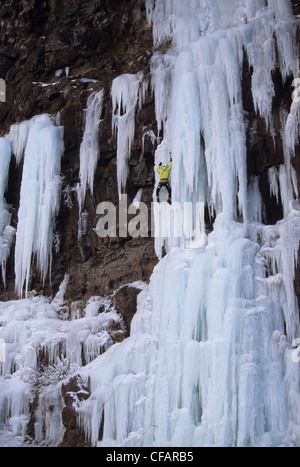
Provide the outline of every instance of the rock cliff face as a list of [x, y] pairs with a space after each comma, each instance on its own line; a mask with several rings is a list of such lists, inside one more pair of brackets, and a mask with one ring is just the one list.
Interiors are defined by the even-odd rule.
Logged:
[[[64, 153], [62, 161], [63, 181], [60, 212], [57, 220], [56, 231], [60, 241], [59, 247], [53, 254], [52, 281], [43, 288], [39, 275], [32, 270], [31, 288], [48, 296], [56, 293], [66, 273], [70, 274], [65, 299], [69, 302], [85, 302], [92, 296], [107, 296], [118, 290], [114, 298], [116, 309], [124, 318], [125, 336], [129, 333], [131, 320], [136, 308], [136, 297], [139, 290], [126, 285], [141, 280], [147, 282], [157, 261], [151, 237], [138, 239], [120, 238], [111, 241], [99, 238], [94, 231], [97, 222], [96, 207], [102, 201], [110, 201], [118, 206], [118, 195], [116, 161], [116, 138], [111, 134], [112, 108], [110, 92], [113, 79], [122, 74], [142, 71], [146, 76], [150, 71], [150, 60], [153, 53], [153, 42], [151, 29], [148, 24], [143, 0], [8, 0], [2, 0], [0, 15], [0, 77], [6, 80], [8, 102], [0, 104], [0, 136], [6, 135], [11, 125], [42, 113], [57, 114], [64, 129]], [[266, 127], [264, 121], [254, 110], [250, 89], [251, 74], [245, 57], [243, 86], [245, 110], [249, 125], [248, 140], [248, 177], [258, 176], [264, 207], [264, 222], [272, 224], [282, 218], [282, 206], [270, 194], [267, 175], [270, 167], [278, 167], [284, 159], [281, 137], [279, 112], [285, 106], [290, 107], [293, 88], [290, 80], [283, 88], [280, 76], [273, 75], [277, 95], [273, 105], [275, 140]], [[104, 105], [99, 128], [100, 140], [100, 158], [95, 176], [94, 197], [87, 191], [84, 208], [87, 214], [87, 229], [78, 240], [78, 206], [75, 188], [79, 180], [79, 152], [84, 129], [84, 108], [92, 90], [105, 90]], [[154, 185], [153, 165], [155, 147], [149, 138], [142, 146], [144, 130], [157, 132], [153, 97], [149, 89], [143, 109], [136, 114], [136, 128], [127, 187], [128, 203], [132, 202], [139, 189], [143, 188], [143, 201], [150, 206]], [[82, 391], [79, 382], [72, 380], [62, 391], [66, 406], [63, 413], [63, 421], [67, 430], [62, 445], [67, 446], [85, 445], [86, 441], [76, 429], [76, 422], [69, 393]], [[17, 167], [12, 158], [6, 199], [13, 209], [13, 224], [17, 222], [22, 167]], [[0, 287], [0, 301], [16, 298], [14, 287], [14, 260], [12, 252], [7, 268], [7, 288]], [[300, 181], [299, 146], [294, 161], [294, 166]], [[300, 299], [300, 265], [296, 272], [296, 291]], [[300, 14], [300, 2], [293, 0], [294, 14]]]
[[[96, 224], [96, 205], [102, 201], [118, 202], [116, 171], [116, 138], [112, 137], [111, 123], [112, 111], [110, 92], [112, 80], [123, 73], [149, 72], [149, 61], [152, 54], [152, 35], [146, 19], [145, 8], [142, 1], [129, 2], [125, 1], [35, 1], [4, 1], [1, 8], [0, 72], [7, 84], [7, 103], [0, 106], [1, 135], [5, 134], [12, 123], [23, 121], [41, 113], [59, 114], [61, 123], [64, 127], [64, 138], [65, 150], [62, 162], [63, 179], [61, 208], [56, 227], [60, 242], [59, 251], [55, 254], [52, 272], [52, 285], [47, 283], [43, 293], [51, 294], [57, 291], [66, 271], [70, 276], [66, 299], [85, 300], [92, 295], [104, 295], [124, 284], [140, 280], [147, 280], [156, 262], [151, 238], [132, 241], [129, 237], [110, 242], [99, 238], [94, 231]], [[87, 192], [84, 209], [88, 214], [88, 228], [78, 242], [78, 204], [75, 190], [79, 174], [79, 151], [84, 129], [84, 110], [91, 90], [105, 90], [104, 103], [100, 128], [100, 160], [95, 177], [95, 191], [93, 199]], [[129, 204], [133, 199], [139, 188], [144, 188], [142, 201], [151, 202], [154, 181], [153, 166], [154, 146], [147, 140], [142, 154], [142, 141], [143, 127], [155, 131], [155, 122], [153, 98], [149, 92], [145, 105], [136, 118], [136, 136], [131, 158], [127, 191]], [[22, 167], [16, 168], [12, 163], [9, 188], [6, 196], [7, 202], [13, 206], [13, 222], [17, 222], [18, 198]], [[2, 291], [2, 299], [14, 298], [14, 285], [13, 256], [8, 266], [8, 291]], [[38, 291], [42, 288], [39, 277], [33, 273], [31, 287]], [[65, 201], [66, 189], [69, 194], [67, 206]]]

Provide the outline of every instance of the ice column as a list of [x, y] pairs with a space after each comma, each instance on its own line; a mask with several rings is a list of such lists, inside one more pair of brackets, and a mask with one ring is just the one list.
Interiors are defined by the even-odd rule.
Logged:
[[90, 95], [87, 101], [87, 107], [85, 111], [86, 118], [85, 121], [85, 129], [80, 149], [80, 170], [79, 174], [80, 178], [80, 182], [77, 189], [79, 208], [79, 212], [81, 213], [85, 197], [87, 186], [89, 186], [91, 194], [93, 197], [94, 181], [94, 176], [100, 154], [99, 141], [99, 127], [103, 105], [104, 90], [101, 90]]
[[61, 160], [63, 149], [63, 127], [56, 127], [48, 116], [44, 115], [35, 122], [30, 129], [25, 151], [18, 218], [18, 224], [16, 238], [15, 261], [15, 284], [16, 290], [21, 297], [25, 286], [26, 296], [28, 291], [32, 258], [34, 254], [43, 282], [51, 269], [53, 234], [55, 218], [59, 209], [61, 180], [60, 176]]
[[140, 87], [143, 77], [143, 73], [141, 72], [137, 74], [124, 74], [114, 79], [111, 91], [113, 109], [112, 124], [113, 132], [117, 132], [117, 169], [118, 189], [120, 194], [126, 184], [128, 173], [128, 163], [134, 139], [135, 129], [135, 116], [138, 102], [141, 106], [142, 97], [140, 95]]
[[39, 116], [33, 118], [30, 120], [25, 120], [19, 123], [17, 123], [11, 126], [9, 134], [8, 133], [7, 138], [11, 143], [12, 154], [15, 156], [17, 165], [19, 165], [22, 159], [27, 142], [29, 131], [32, 126], [36, 120], [40, 118]]

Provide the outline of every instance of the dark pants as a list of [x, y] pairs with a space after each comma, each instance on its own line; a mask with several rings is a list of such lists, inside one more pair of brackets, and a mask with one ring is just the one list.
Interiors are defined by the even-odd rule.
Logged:
[[159, 202], [159, 194], [162, 187], [165, 187], [167, 189], [168, 193], [168, 200], [167, 200], [170, 205], [171, 203], [171, 188], [169, 184], [168, 180], [161, 180], [158, 185], [156, 192], [157, 202]]

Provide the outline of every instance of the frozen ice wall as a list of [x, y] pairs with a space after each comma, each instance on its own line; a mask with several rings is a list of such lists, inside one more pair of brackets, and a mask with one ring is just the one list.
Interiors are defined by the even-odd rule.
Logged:
[[49, 116], [44, 115], [34, 119], [29, 130], [25, 149], [20, 198], [20, 205], [18, 215], [18, 223], [16, 236], [15, 259], [15, 284], [17, 293], [22, 297], [23, 291], [27, 295], [30, 277], [31, 262], [34, 256], [43, 281], [51, 270], [52, 249], [55, 219], [59, 209], [61, 179], [60, 175], [61, 157], [63, 150], [63, 127], [56, 127]]
[[[229, 218], [248, 220], [248, 202], [246, 164], [246, 126], [242, 98], [242, 75], [244, 51], [253, 70], [251, 91], [255, 108], [273, 131], [272, 112], [272, 100], [275, 93], [272, 74], [278, 64], [284, 82], [288, 76], [297, 76], [299, 67], [296, 37], [296, 23], [292, 19], [289, 1], [270, 2], [267, 9], [264, 1], [190, 1], [184, 2], [159, 0], [146, 2], [149, 20], [153, 22], [154, 40], [157, 45], [172, 39], [172, 46], [167, 54], [155, 53], [152, 59], [152, 86], [154, 91], [158, 129], [164, 128], [164, 138], [156, 156], [156, 166], [161, 159], [168, 163], [168, 151], [173, 153], [173, 167], [171, 176], [173, 199], [177, 201], [204, 201], [211, 212], [222, 213]], [[287, 172], [290, 184], [293, 175], [289, 163], [299, 132], [298, 117], [299, 105], [294, 104], [283, 126]], [[156, 246], [158, 254], [164, 242]], [[164, 244], [169, 249], [169, 241]]]
[[[298, 306], [294, 288], [294, 276], [300, 237], [300, 213], [295, 172], [292, 166], [295, 145], [299, 138], [299, 104], [294, 102], [288, 112], [282, 114], [281, 124], [285, 164], [269, 170], [270, 193], [283, 203], [284, 217], [275, 225], [262, 225], [262, 201], [257, 177], [247, 180], [246, 122], [242, 98], [242, 75], [244, 52], [253, 71], [251, 91], [255, 108], [266, 121], [266, 125], [273, 133], [272, 102], [275, 92], [271, 73], [278, 67], [284, 83], [288, 76], [296, 77], [299, 69], [296, 24], [288, 1], [166, 0], [146, 0], [147, 16], [152, 23], [155, 47], [170, 40], [171, 46], [166, 53], [156, 52], [152, 58], [151, 77], [159, 135], [163, 138], [155, 154], [155, 169], [160, 161], [168, 163], [171, 151], [173, 159], [171, 178], [173, 203], [203, 202], [215, 217], [213, 229], [200, 248], [188, 248], [162, 236], [155, 241], [159, 258], [164, 245], [167, 253], [154, 270], [150, 284], [138, 297], [138, 310], [132, 322], [130, 338], [90, 364], [81, 374], [90, 376], [92, 396], [80, 407], [78, 419], [94, 446], [300, 446], [300, 418], [299, 367], [292, 358], [293, 340], [300, 334]], [[99, 440], [100, 426], [104, 437]]]
[[[243, 237], [243, 226], [237, 225], [231, 231], [220, 224], [216, 233], [210, 237], [206, 250], [187, 250], [174, 248], [159, 264], [154, 271], [149, 288], [140, 295], [138, 310], [131, 327], [131, 337], [117, 348], [113, 347], [85, 371], [91, 376], [92, 397], [81, 407], [81, 423], [94, 444], [101, 446], [260, 446], [299, 445], [299, 369], [292, 360], [290, 346], [284, 334], [282, 306], [286, 305], [285, 293], [281, 277], [276, 275], [266, 278], [264, 252], [259, 244]], [[99, 426], [104, 422], [102, 442], [98, 443]]]

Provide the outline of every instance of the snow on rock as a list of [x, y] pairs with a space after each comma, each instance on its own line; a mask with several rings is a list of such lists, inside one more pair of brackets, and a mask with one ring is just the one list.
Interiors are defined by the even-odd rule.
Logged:
[[110, 298], [93, 297], [88, 301], [81, 318], [69, 321], [70, 312], [64, 303], [64, 292], [67, 281], [66, 277], [57, 295], [52, 301], [48, 298], [40, 296], [33, 296], [15, 301], [0, 303], [0, 338], [5, 342], [6, 354], [5, 362], [0, 360], [0, 441], [7, 431], [14, 437], [25, 437], [30, 419], [30, 409], [37, 389], [39, 394], [35, 418], [35, 442], [47, 445], [58, 445], [62, 440], [65, 428], [62, 423], [61, 413], [64, 405], [61, 393], [61, 384], [106, 350], [113, 344], [115, 326], [122, 328], [122, 317], [113, 309], [113, 302]]

